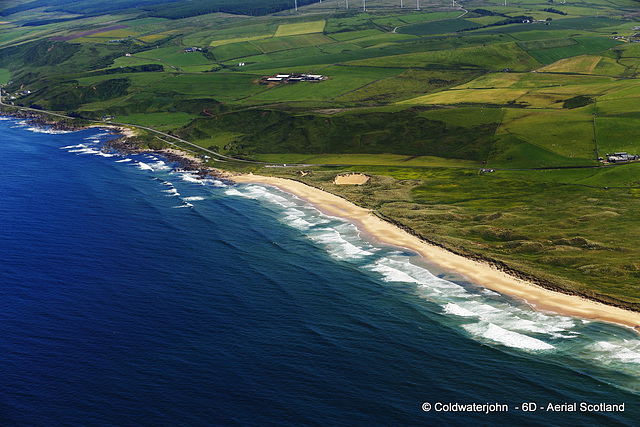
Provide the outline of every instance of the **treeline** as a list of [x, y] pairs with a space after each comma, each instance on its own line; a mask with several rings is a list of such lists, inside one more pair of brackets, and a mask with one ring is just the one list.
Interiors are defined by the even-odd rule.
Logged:
[[64, 12], [83, 15], [103, 14], [115, 11], [134, 10], [143, 7], [176, 2], [181, 0], [137, 0], [134, 7], [130, 0], [111, 0], [107, 2], [95, 0], [77, 0], [73, 1], [65, 0], [36, 0], [0, 10], [0, 16], [8, 16], [17, 13], [42, 8], [48, 12]]
[[144, 64], [142, 65], [130, 66], [114, 68], [92, 72], [91, 75], [99, 75], [122, 74], [134, 73], [149, 72], [164, 72], [164, 67], [160, 64]]
[[485, 26], [486, 27], [499, 26], [517, 23], [521, 23], [525, 21], [533, 22], [534, 17], [525, 15], [511, 16], [501, 13], [499, 13], [484, 9], [474, 9], [472, 12], [475, 14], [482, 16], [498, 16], [505, 17], [505, 19]]
[[546, 8], [541, 10], [543, 10], [543, 11], [556, 14], [563, 15], [567, 15], [567, 13], [554, 8]]
[[[293, 1], [289, 0], [246, 0], [242, 2], [235, 0], [187, 0], [176, 3], [162, 5], [158, 5], [151, 7], [141, 7], [150, 16], [171, 19], [180, 19], [212, 13], [223, 12], [232, 14], [253, 15], [262, 15], [274, 13], [293, 8]], [[315, 2], [315, 0], [298, 0], [299, 6]]]
[[[172, 19], [179, 19], [219, 12], [247, 15], [263, 15], [277, 12], [293, 8], [294, 0], [245, 0], [241, 2], [237, 0], [138, 0], [133, 7], [131, 0], [113, 0], [106, 2], [95, 0], [79, 0], [70, 2], [69, 0], [35, 0], [30, 2], [6, 8], [0, 10], [0, 16], [6, 16], [39, 8], [43, 8], [46, 12], [63, 12], [85, 16], [104, 14], [114, 12], [127, 12], [140, 13], [144, 15]], [[312, 3], [317, 0], [298, 0], [298, 5], [300, 6]], [[36, 21], [26, 22], [22, 25], [38, 25]]]

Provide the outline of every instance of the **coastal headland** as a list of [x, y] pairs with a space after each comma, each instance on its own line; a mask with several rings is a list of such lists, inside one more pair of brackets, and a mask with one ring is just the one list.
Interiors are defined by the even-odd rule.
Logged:
[[503, 272], [485, 263], [458, 255], [429, 243], [376, 216], [369, 210], [356, 205], [338, 196], [294, 180], [249, 174], [233, 176], [234, 181], [240, 183], [255, 183], [275, 186], [293, 194], [311, 203], [324, 213], [344, 218], [351, 221], [377, 242], [405, 248], [416, 252], [429, 261], [445, 269], [450, 270], [464, 276], [473, 282], [495, 291], [524, 300], [537, 310], [614, 323], [631, 328], [640, 333], [640, 313], [608, 305], [576, 295], [570, 295], [546, 289]]

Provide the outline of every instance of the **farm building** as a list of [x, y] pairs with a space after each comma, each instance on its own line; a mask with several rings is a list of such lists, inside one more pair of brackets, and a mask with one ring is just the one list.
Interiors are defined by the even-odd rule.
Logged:
[[265, 77], [264, 76], [263, 81], [270, 82], [290, 82], [311, 81], [315, 82], [325, 80], [328, 78], [322, 75], [304, 74], [286, 74], [280, 73], [275, 76]]
[[607, 161], [611, 163], [621, 163], [638, 160], [640, 157], [639, 155], [631, 155], [626, 152], [617, 152], [612, 155], [613, 154], [607, 154]]

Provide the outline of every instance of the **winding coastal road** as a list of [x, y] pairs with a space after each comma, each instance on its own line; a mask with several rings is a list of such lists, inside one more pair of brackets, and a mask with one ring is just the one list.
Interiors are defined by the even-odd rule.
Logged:
[[[112, 125], [123, 126], [133, 128], [140, 128], [162, 136], [193, 147], [215, 156], [217, 161], [231, 161], [258, 164], [268, 164], [264, 162], [236, 158], [225, 155], [206, 148], [173, 135], [162, 132], [152, 128], [133, 124], [117, 122], [108, 122], [94, 121], [97, 123], [103, 124], [107, 126]], [[8, 107], [17, 108], [22, 111], [31, 111], [40, 114], [44, 114], [72, 120], [77, 120], [77, 118], [45, 110], [41, 110], [27, 107], [17, 106], [5, 103], [4, 85], [0, 85], [0, 105]], [[170, 144], [176, 144], [174, 142], [163, 140]]]
[[[95, 123], [107, 126], [113, 126], [113, 125], [126, 127], [143, 129], [166, 138], [188, 145], [215, 156], [215, 161], [226, 162], [238, 162], [277, 167], [281, 167], [294, 166], [298, 167], [321, 166], [329, 166], [325, 164], [288, 164], [273, 162], [267, 162], [252, 160], [240, 159], [225, 155], [201, 146], [173, 135], [165, 133], [149, 127], [128, 123], [95, 121]], [[32, 108], [12, 105], [4, 102], [4, 85], [0, 85], [0, 105], [8, 107], [17, 108], [23, 111], [31, 111], [40, 114], [45, 114], [72, 120], [77, 120], [77, 118], [45, 110], [41, 110]], [[507, 168], [491, 168], [494, 170], [512, 170], [516, 171], [539, 170], [578, 169], [592, 169], [606, 167], [610, 167], [613, 165], [593, 165], [589, 166], [550, 167], [532, 168], [519, 168], [515, 169]], [[176, 143], [157, 137], [163, 141], [172, 145]], [[337, 165], [333, 164], [330, 166], [349, 166], [347, 165]]]

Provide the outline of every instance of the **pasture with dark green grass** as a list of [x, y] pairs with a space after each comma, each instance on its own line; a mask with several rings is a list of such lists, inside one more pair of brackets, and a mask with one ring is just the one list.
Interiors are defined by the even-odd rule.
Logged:
[[257, 46], [249, 42], [240, 42], [218, 46], [212, 49], [213, 54], [218, 62], [223, 62], [231, 59], [247, 57], [249, 56], [263, 54], [262, 50]]
[[462, 19], [447, 19], [449, 20], [434, 21], [406, 26], [399, 28], [398, 31], [403, 34], [418, 35], [432, 35], [454, 33], [458, 31], [482, 27], [479, 24]]
[[7, 69], [0, 69], [0, 84], [5, 84], [10, 80], [11, 72]]
[[599, 52], [622, 44], [622, 42], [605, 37], [576, 37], [574, 40], [578, 43], [559, 47], [546, 48], [541, 50], [529, 50], [528, 53], [541, 63], [546, 64], [550, 64], [564, 58], [580, 55]]
[[355, 90], [341, 95], [337, 98], [341, 101], [370, 102], [375, 102], [380, 103], [401, 101], [448, 88], [468, 81], [480, 75], [480, 73], [469, 71], [429, 71], [413, 69], [410, 69], [400, 74], [381, 79]]

